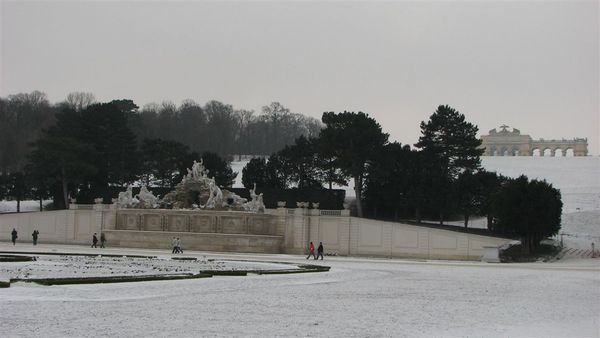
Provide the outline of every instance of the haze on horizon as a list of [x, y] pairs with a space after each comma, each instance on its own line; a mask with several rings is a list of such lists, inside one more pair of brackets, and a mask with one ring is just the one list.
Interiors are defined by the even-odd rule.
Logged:
[[0, 96], [38, 90], [47, 93], [51, 102], [62, 102], [71, 91], [93, 92], [98, 102], [127, 97], [139, 105], [170, 100], [179, 105], [183, 99], [192, 99], [201, 104], [213, 99], [259, 113], [262, 106], [277, 100], [292, 111], [319, 118], [324, 111], [364, 111], [376, 119], [391, 138], [404, 144], [415, 144], [420, 134], [419, 122], [427, 119], [439, 104], [447, 104], [460, 111], [485, 134], [491, 129], [506, 124], [536, 138], [549, 139], [587, 137], [591, 154], [598, 155], [600, 148], [600, 6], [598, 1], [491, 1], [302, 2], [204, 1], [160, 2], [130, 1], [126, 2], [24, 1], [0, 0]]

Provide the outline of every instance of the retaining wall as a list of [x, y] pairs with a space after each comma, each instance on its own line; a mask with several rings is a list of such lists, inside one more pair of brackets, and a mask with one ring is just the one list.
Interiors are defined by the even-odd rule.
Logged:
[[35, 228], [40, 232], [39, 243], [89, 244], [93, 233], [105, 232], [109, 246], [169, 249], [172, 237], [181, 237], [183, 249], [211, 251], [306, 254], [309, 241], [317, 244], [322, 241], [327, 253], [341, 255], [435, 259], [480, 260], [484, 253], [484, 247], [498, 247], [511, 241], [507, 239], [414, 225], [350, 217], [347, 210], [326, 210], [299, 208], [295, 209], [268, 209], [264, 215], [236, 212], [124, 209], [118, 210], [112, 206], [99, 204], [91, 206], [76, 205], [68, 210], [0, 215], [0, 240], [10, 241], [10, 233], [13, 227], [19, 232], [18, 243], [32, 243], [31, 234]]

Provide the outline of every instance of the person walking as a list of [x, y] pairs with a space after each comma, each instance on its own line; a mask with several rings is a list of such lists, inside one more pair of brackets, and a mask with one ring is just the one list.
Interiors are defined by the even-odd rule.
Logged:
[[14, 246], [16, 243], [16, 239], [18, 238], [18, 234], [15, 228], [14, 227], [11, 233], [11, 239]]
[[176, 253], [183, 253], [183, 250], [181, 248], [181, 242], [180, 238], [177, 238], [176, 241]]
[[37, 245], [38, 235], [39, 235], [39, 231], [35, 230], [34, 230], [32, 234], [33, 244], [33, 245]]
[[308, 258], [312, 255], [314, 259], [316, 259], [315, 252], [315, 248], [313, 242], [311, 241], [309, 245], [309, 254], [306, 259], [310, 259]]
[[106, 237], [104, 233], [102, 231], [100, 237], [101, 248], [105, 248], [106, 241]]
[[172, 254], [178, 253], [177, 252], [177, 242], [175, 237], [173, 237], [171, 242], [172, 248]]
[[94, 248], [97, 248], [97, 241], [98, 243], [97, 233], [94, 233], [93, 235], [92, 242], [92, 246], [90, 247]]
[[317, 252], [318, 253], [315, 259], [315, 260], [319, 260], [318, 259], [320, 256], [322, 261], [323, 259], [323, 251], [324, 251], [322, 242], [321, 241], [318, 247]]

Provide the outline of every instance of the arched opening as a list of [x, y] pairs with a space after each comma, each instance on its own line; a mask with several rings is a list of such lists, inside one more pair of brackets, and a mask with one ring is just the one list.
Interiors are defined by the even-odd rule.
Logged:
[[568, 148], [567, 150], [566, 148], [565, 155], [567, 157], [573, 157], [575, 156], [574, 151], [572, 148]]
[[512, 156], [519, 156], [519, 152], [518, 148], [513, 148], [512, 151]]
[[497, 147], [492, 147], [490, 150], [490, 155], [493, 156], [498, 156], [498, 152], [496, 148]]
[[533, 149], [532, 154], [532, 156], [537, 157], [538, 157], [542, 156], [541, 151], [542, 150], [535, 148], [537, 149]]
[[509, 156], [509, 152], [507, 148], [506, 147], [502, 147], [501, 152], [501, 156]]
[[564, 156], [563, 150], [559, 148], [555, 150], [555, 155], [553, 156], [557, 157], [561, 157]]
[[552, 157], [552, 150], [550, 148], [546, 148], [545, 150], [544, 148], [543, 155], [545, 157]]

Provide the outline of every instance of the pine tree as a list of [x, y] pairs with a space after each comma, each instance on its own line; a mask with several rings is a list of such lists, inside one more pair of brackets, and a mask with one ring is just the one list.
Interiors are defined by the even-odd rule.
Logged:
[[467, 171], [476, 172], [480, 167], [480, 158], [484, 150], [479, 148], [482, 141], [476, 137], [478, 128], [465, 120], [465, 116], [447, 105], [440, 105], [426, 124], [423, 120], [420, 125], [422, 134], [415, 146], [421, 149], [424, 155], [430, 162], [435, 162], [436, 170], [426, 195], [429, 205], [438, 210], [440, 217], [440, 223], [444, 222], [445, 214], [455, 207], [454, 185], [460, 174]]
[[337, 167], [340, 168], [345, 175], [353, 177], [357, 206], [357, 213], [359, 217], [363, 217], [362, 199], [363, 183], [368, 167], [369, 163], [381, 148], [387, 144], [388, 140], [388, 134], [382, 132], [381, 126], [373, 119], [363, 112], [354, 113], [345, 111], [345, 112], [337, 114], [333, 112], [327, 112], [323, 114], [322, 121], [326, 126], [321, 132], [320, 137], [322, 141], [330, 145], [331, 153]]
[[422, 134], [415, 146], [439, 157], [442, 161], [443, 168], [448, 178], [452, 179], [456, 179], [460, 173], [466, 170], [474, 171], [480, 167], [480, 156], [483, 154], [484, 150], [480, 148], [481, 140], [477, 138], [478, 127], [466, 121], [464, 115], [452, 108], [446, 105], [440, 105], [432, 115], [427, 123], [423, 121], [420, 126]]

